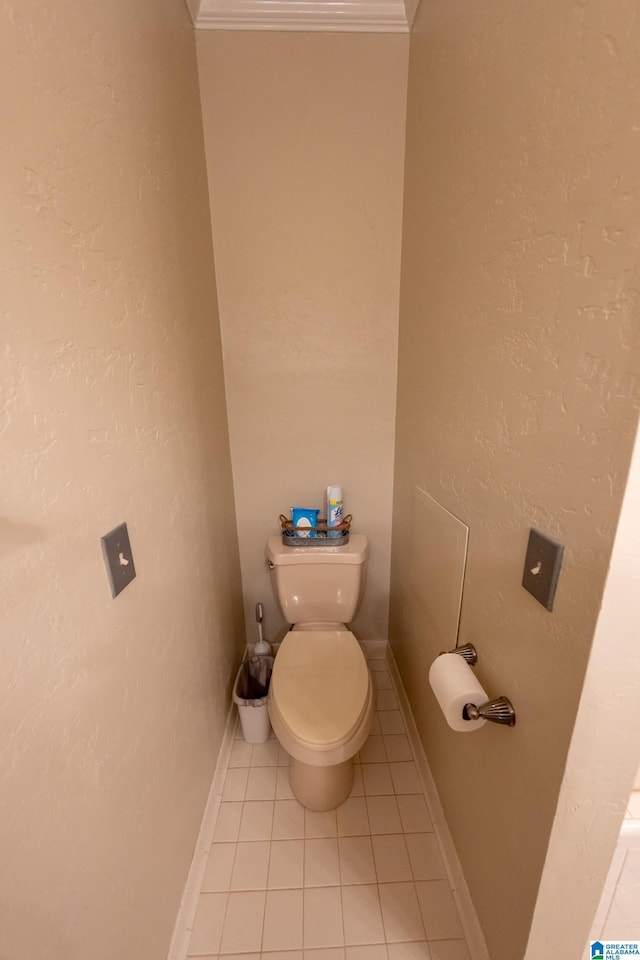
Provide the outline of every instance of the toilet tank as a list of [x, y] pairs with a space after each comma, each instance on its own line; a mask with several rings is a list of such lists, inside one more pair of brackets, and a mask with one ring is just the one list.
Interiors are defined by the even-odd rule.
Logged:
[[360, 534], [351, 534], [348, 544], [337, 547], [329, 546], [315, 547], [309, 546], [299, 547], [284, 545], [280, 536], [269, 537], [266, 549], [266, 562], [270, 570], [273, 589], [285, 619], [289, 624], [301, 624], [309, 622], [348, 623], [353, 620], [363, 594], [368, 552], [367, 538]]

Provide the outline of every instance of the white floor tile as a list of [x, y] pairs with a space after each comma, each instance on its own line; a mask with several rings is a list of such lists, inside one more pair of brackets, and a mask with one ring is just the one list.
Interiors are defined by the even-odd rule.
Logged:
[[304, 839], [304, 808], [294, 799], [292, 800], [275, 800], [272, 837], [273, 840], [286, 839]]
[[217, 958], [202, 958], [202, 960], [261, 960], [262, 954], [253, 952], [247, 953], [222, 954]]
[[229, 889], [234, 891], [245, 890], [266, 890], [270, 850], [270, 841], [251, 841], [237, 844], [237, 850]]
[[263, 950], [293, 950], [302, 948], [303, 942], [303, 895], [302, 890], [269, 890], [267, 894], [264, 920], [263, 943]]
[[317, 839], [307, 839], [304, 843], [304, 886], [336, 886], [340, 884], [340, 872], [338, 856], [338, 843], [336, 838], [321, 838]]
[[624, 922], [614, 919], [605, 924], [602, 939], [623, 940], [640, 940], [640, 922]]
[[[273, 952], [269, 950], [265, 953], [260, 953], [260, 960], [304, 960], [304, 952], [301, 950], [277, 950]], [[236, 960], [236, 957], [231, 957], [230, 960]]]
[[294, 799], [294, 795], [290, 786], [288, 766], [280, 766], [276, 768], [277, 772], [276, 787], [276, 799]]
[[213, 843], [222, 842], [232, 842], [238, 839], [243, 806], [242, 802], [230, 802], [228, 803], [221, 803], [218, 813], [214, 830], [213, 839]]
[[319, 887], [304, 889], [304, 948], [336, 946], [342, 946], [344, 942], [341, 896], [341, 887]]
[[385, 834], [372, 837], [372, 842], [378, 883], [406, 881], [413, 880], [413, 875], [403, 834]]
[[244, 801], [249, 768], [234, 768], [228, 770], [226, 776], [222, 796], [222, 801]]
[[372, 657], [367, 659], [367, 662], [369, 669], [372, 674], [375, 672], [383, 672], [388, 673], [388, 669], [385, 658], [374, 658]]
[[[293, 951], [268, 951], [260, 953], [260, 960], [303, 960], [304, 955], [302, 950], [295, 950]], [[236, 958], [234, 957], [229, 960], [236, 960]]]
[[434, 833], [425, 833], [421, 834], [405, 834], [405, 838], [414, 880], [419, 881], [427, 880], [446, 879], [446, 873], [437, 840]]
[[245, 797], [246, 800], [264, 800], [275, 799], [276, 791], [277, 767], [252, 767], [248, 772]]
[[382, 731], [380, 726], [380, 722], [377, 713], [376, 714], [373, 721], [372, 726], [370, 733], [372, 735], [381, 735]]
[[369, 819], [371, 834], [394, 833], [402, 832], [402, 828], [398, 806], [395, 796], [371, 796], [367, 798], [367, 808]]
[[343, 947], [330, 947], [326, 948], [321, 948], [306, 950], [304, 952], [304, 960], [345, 960], [345, 952]]
[[445, 880], [416, 882], [416, 887], [425, 928], [428, 940], [451, 939], [463, 939], [463, 932], [451, 890]]
[[278, 763], [280, 746], [278, 741], [274, 739], [268, 739], [265, 743], [259, 744], [254, 744], [252, 750], [251, 763], [251, 767], [276, 766]]
[[243, 808], [238, 839], [242, 841], [259, 840], [267, 840], [271, 838], [274, 815], [274, 801], [256, 800], [258, 801], [248, 801], [243, 804]]
[[332, 810], [324, 812], [318, 812], [305, 809], [305, 837], [310, 838], [337, 837], [337, 822], [336, 811]]
[[394, 710], [398, 709], [398, 703], [396, 695], [393, 689], [378, 689], [376, 696], [376, 706], [378, 710]]
[[252, 745], [243, 740], [234, 740], [230, 755], [229, 764], [229, 768], [244, 767], [249, 767], [251, 762]]
[[338, 842], [341, 878], [342, 885], [375, 883], [377, 879], [373, 855], [372, 840], [369, 836], [340, 837]]
[[261, 947], [265, 902], [265, 891], [259, 892], [233, 892], [229, 894], [224, 922], [220, 947], [220, 953], [234, 953], [259, 951]]
[[383, 883], [379, 887], [385, 933], [387, 942], [402, 941], [416, 941], [425, 940], [425, 933], [414, 882]]
[[339, 836], [345, 836], [368, 835], [370, 831], [368, 814], [366, 801], [364, 797], [357, 797], [351, 796], [341, 806], [337, 808], [337, 831]]
[[457, 939], [453, 940], [429, 941], [430, 956], [430, 960], [470, 960], [470, 955], [466, 944], [464, 940]]
[[390, 769], [394, 790], [396, 794], [418, 794], [423, 797], [422, 788], [414, 761], [407, 761], [405, 762], [395, 762], [390, 765]]
[[387, 946], [384, 944], [369, 944], [362, 946], [347, 946], [345, 950], [346, 960], [388, 960]]
[[303, 884], [304, 840], [290, 840], [272, 841], [268, 878], [268, 888], [301, 888]]
[[364, 787], [362, 773], [362, 766], [359, 762], [354, 765], [354, 776], [352, 788], [350, 793], [350, 797], [359, 797], [364, 795]]
[[393, 689], [393, 685], [388, 671], [386, 668], [382, 670], [376, 671], [371, 674], [374, 687], [377, 691], [385, 689]]
[[403, 829], [405, 833], [412, 833], [429, 832], [433, 831], [433, 827], [424, 797], [419, 795], [402, 795], [397, 798], [399, 811]]
[[218, 957], [206, 958], [202, 958], [202, 960], [261, 960], [262, 954], [252, 952], [250, 953], [246, 953], [222, 954]]
[[[618, 883], [623, 885], [628, 884], [640, 884], [640, 848], [631, 848], [626, 851], [626, 856], [622, 865], [619, 876]], [[640, 921], [640, 912], [636, 918]]]
[[408, 737], [404, 734], [392, 734], [383, 736], [384, 744], [388, 762], [395, 762], [410, 761], [414, 759]]
[[345, 943], [349, 945], [364, 944], [373, 944], [383, 942], [385, 938], [377, 884], [365, 885], [343, 886], [342, 891], [342, 901]]
[[208, 858], [201, 889], [202, 892], [225, 892], [229, 890], [236, 849], [236, 843], [213, 843]]
[[365, 795], [370, 796], [391, 795], [395, 792], [390, 772], [389, 763], [380, 763], [362, 764], [362, 770]]
[[416, 941], [411, 942], [388, 944], [388, 956], [389, 960], [433, 960], [429, 946], [425, 941], [416, 942]]
[[362, 763], [387, 763], [387, 758], [385, 748], [384, 740], [382, 736], [369, 736], [360, 752], [360, 759]]
[[628, 884], [620, 882], [616, 887], [607, 918], [606, 926], [610, 927], [615, 921], [619, 921], [621, 925], [632, 924], [640, 924], [640, 884]]
[[220, 946], [226, 906], [228, 897], [228, 893], [204, 893], [200, 895], [189, 943], [189, 956], [204, 955], [217, 955]]
[[380, 724], [380, 728], [383, 735], [398, 734], [404, 734], [405, 730], [402, 716], [399, 710], [389, 710], [387, 711], [378, 711], [378, 716]]

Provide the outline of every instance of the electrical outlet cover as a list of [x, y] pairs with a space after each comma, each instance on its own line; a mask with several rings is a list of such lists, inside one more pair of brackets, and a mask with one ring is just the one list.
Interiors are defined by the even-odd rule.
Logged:
[[552, 611], [564, 550], [564, 546], [560, 544], [536, 529], [531, 527], [525, 561], [522, 583], [523, 587], [548, 610]]
[[100, 539], [113, 597], [114, 598], [135, 578], [136, 574], [128, 532], [126, 523], [122, 523]]

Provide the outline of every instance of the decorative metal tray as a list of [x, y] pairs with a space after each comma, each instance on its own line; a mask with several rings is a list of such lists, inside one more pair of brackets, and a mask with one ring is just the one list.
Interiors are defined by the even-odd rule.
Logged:
[[282, 541], [284, 545], [294, 547], [314, 547], [327, 546], [338, 547], [346, 545], [349, 541], [349, 533], [352, 520], [352, 514], [347, 515], [339, 525], [328, 529], [326, 519], [318, 519], [316, 527], [295, 528], [291, 520], [282, 514], [279, 515], [282, 531]]

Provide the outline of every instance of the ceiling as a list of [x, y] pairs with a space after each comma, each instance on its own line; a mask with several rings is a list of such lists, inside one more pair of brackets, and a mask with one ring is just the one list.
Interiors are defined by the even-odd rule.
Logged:
[[414, 18], [418, 0], [186, 0], [196, 28], [201, 29], [356, 32], [378, 32], [407, 33]]

